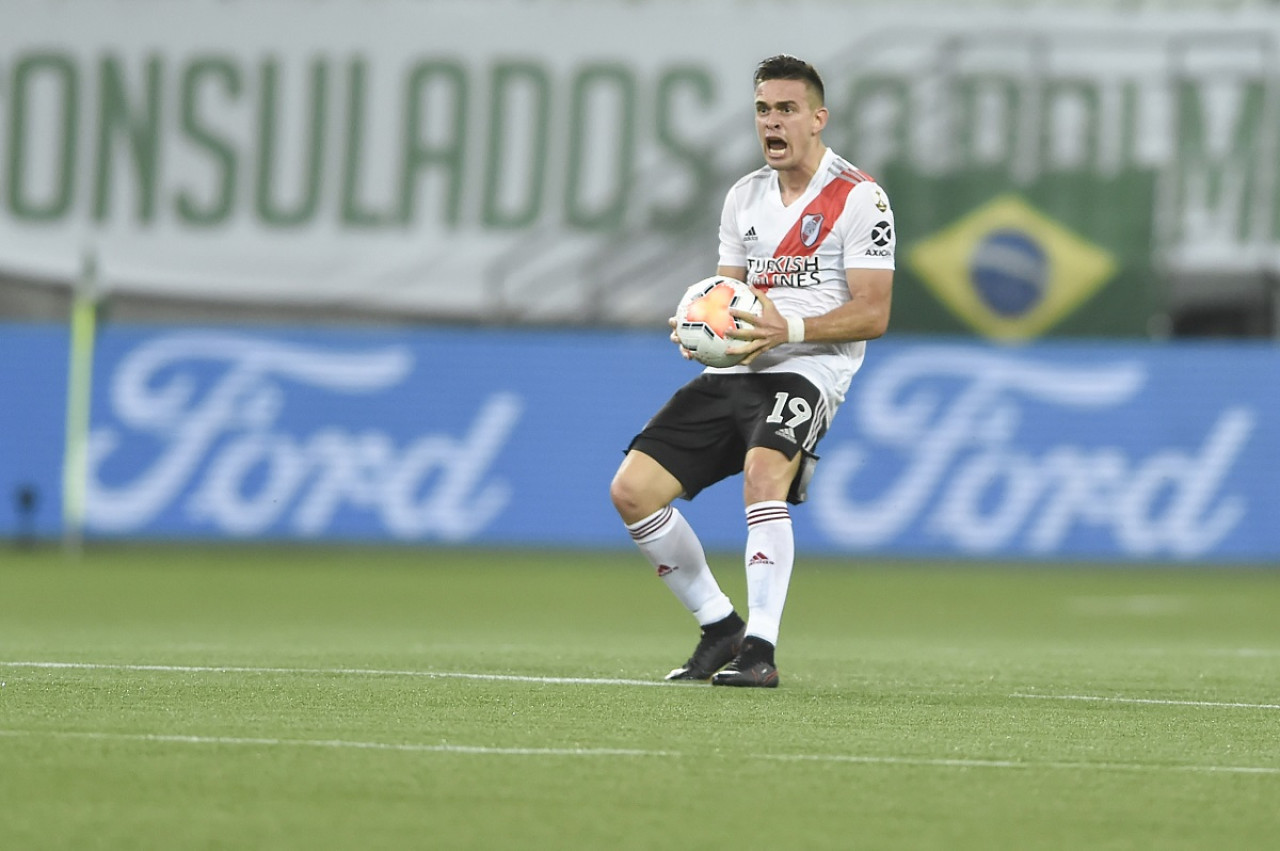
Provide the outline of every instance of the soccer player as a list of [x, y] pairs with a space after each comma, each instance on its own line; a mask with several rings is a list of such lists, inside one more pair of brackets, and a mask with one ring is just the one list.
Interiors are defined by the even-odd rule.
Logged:
[[[721, 218], [718, 274], [741, 280], [755, 288], [764, 306], [760, 317], [734, 311], [751, 326], [733, 334], [736, 350], [748, 356], [733, 368], [707, 368], [676, 392], [632, 441], [611, 483], [611, 499], [640, 551], [700, 625], [701, 637], [689, 659], [665, 677], [670, 680], [709, 680], [716, 686], [777, 687], [775, 648], [794, 561], [794, 539], [789, 505], [802, 503], [817, 460], [816, 450], [864, 357], [865, 341], [884, 335], [889, 319], [895, 248], [894, 218], [887, 195], [875, 181], [827, 148], [821, 138], [828, 119], [822, 79], [810, 63], [780, 54], [760, 62], [754, 73], [756, 128], [766, 166], [743, 177], [728, 191]], [[712, 574], [699, 539], [673, 502], [678, 498], [693, 499], [702, 489], [742, 471], [746, 527], [747, 620], [743, 620]]]

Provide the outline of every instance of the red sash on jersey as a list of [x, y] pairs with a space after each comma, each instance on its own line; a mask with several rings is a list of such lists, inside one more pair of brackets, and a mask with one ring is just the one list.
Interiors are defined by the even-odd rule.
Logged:
[[808, 256], [814, 253], [830, 232], [843, 209], [848, 194], [856, 184], [872, 178], [859, 170], [843, 171], [822, 189], [819, 194], [804, 210], [797, 221], [782, 240], [774, 254], [775, 258], [785, 256]]

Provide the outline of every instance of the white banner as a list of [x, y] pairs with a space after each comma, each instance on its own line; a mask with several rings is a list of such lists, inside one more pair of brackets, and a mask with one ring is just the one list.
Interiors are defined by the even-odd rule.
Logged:
[[1004, 163], [1022, 180], [1063, 169], [1158, 171], [1161, 260], [1178, 270], [1280, 267], [1278, 70], [1268, 44], [1280, 35], [1280, 17], [1266, 12], [1212, 14], [938, 9], [815, 2], [549, 2], [222, 0], [0, 1], [0, 270], [71, 280], [92, 253], [108, 288], [172, 295], [405, 309], [448, 317], [575, 317], [588, 310], [640, 321], [667, 315], [683, 287], [714, 267], [717, 212], [729, 182], [760, 163], [751, 120], [751, 72], [764, 56], [787, 51], [813, 61], [827, 79], [831, 146], [871, 173], [891, 161], [930, 174]]

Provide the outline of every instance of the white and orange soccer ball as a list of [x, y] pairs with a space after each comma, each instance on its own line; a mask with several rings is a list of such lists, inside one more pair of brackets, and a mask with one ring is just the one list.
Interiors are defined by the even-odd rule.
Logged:
[[743, 343], [725, 335], [730, 331], [747, 327], [747, 323], [732, 316], [729, 311], [735, 309], [759, 315], [764, 307], [752, 289], [738, 280], [717, 275], [702, 280], [689, 287], [677, 307], [675, 332], [678, 340], [699, 362], [711, 367], [728, 367], [739, 363], [746, 355], [726, 353], [727, 348]]

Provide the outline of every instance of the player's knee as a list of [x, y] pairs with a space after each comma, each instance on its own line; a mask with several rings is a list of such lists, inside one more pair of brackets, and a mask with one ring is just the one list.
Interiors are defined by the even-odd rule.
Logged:
[[622, 520], [628, 524], [636, 523], [654, 514], [670, 503], [674, 497], [667, 494], [642, 478], [628, 474], [623, 469], [615, 477], [610, 486], [611, 501]]
[[789, 481], [780, 481], [771, 479], [766, 483], [758, 482], [747, 482], [744, 487], [744, 504], [751, 505], [761, 502], [782, 500], [786, 498], [789, 488]]
[[640, 513], [644, 510], [645, 498], [643, 491], [635, 481], [621, 469], [613, 479], [610, 486], [610, 498], [615, 509], [625, 522], [634, 522], [643, 518], [648, 513]]
[[786, 499], [797, 465], [794, 459], [788, 459], [780, 453], [775, 452], [761, 453], [749, 453], [744, 469], [744, 502], [748, 505], [763, 501]]

